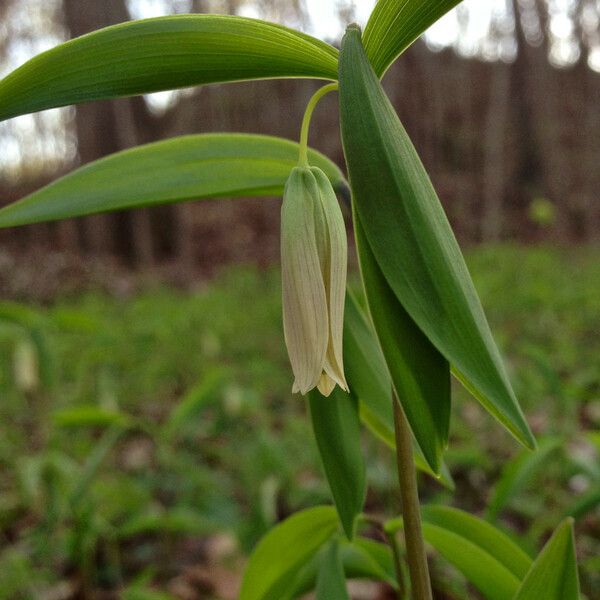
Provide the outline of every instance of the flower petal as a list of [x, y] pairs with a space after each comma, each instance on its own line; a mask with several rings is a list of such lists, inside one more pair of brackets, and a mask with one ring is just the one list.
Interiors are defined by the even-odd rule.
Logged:
[[348, 387], [344, 376], [342, 343], [347, 272], [347, 238], [345, 225], [342, 213], [334, 191], [328, 178], [317, 166], [310, 168], [318, 184], [327, 230], [327, 259], [323, 274], [326, 293], [329, 319], [329, 340], [324, 369], [329, 376], [344, 390], [348, 392]]
[[327, 373], [323, 372], [320, 377], [319, 382], [317, 387], [319, 391], [323, 396], [328, 397], [332, 392], [335, 387], [337, 382], [330, 377]]
[[315, 227], [315, 214], [320, 208], [319, 191], [314, 177], [307, 168], [294, 168], [286, 184], [281, 215], [281, 256], [284, 334], [289, 357], [295, 377], [294, 389], [304, 394], [318, 384], [323, 368], [329, 335], [326, 293], [321, 272]]

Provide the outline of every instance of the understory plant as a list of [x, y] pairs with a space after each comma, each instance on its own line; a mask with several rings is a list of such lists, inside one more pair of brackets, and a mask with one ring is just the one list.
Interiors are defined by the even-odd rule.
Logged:
[[[452, 375], [522, 445], [534, 452], [537, 445], [520, 408], [455, 237], [428, 176], [380, 81], [391, 64], [426, 28], [457, 4], [459, 0], [378, 0], [363, 32], [357, 25], [349, 25], [339, 50], [307, 35], [276, 24], [234, 16], [185, 15], [134, 21], [96, 31], [36, 56], [0, 82], [0, 119], [80, 102], [135, 95], [211, 83], [268, 78], [303, 77], [329, 81], [309, 100], [298, 143], [273, 137], [243, 134], [208, 134], [185, 136], [133, 148], [88, 164], [0, 211], [0, 226], [8, 227], [110, 211], [207, 198], [283, 195], [281, 249], [285, 340], [294, 376], [289, 388], [306, 396], [315, 437], [334, 503], [298, 512], [271, 530], [257, 546], [247, 565], [240, 594], [241, 600], [288, 600], [314, 590], [319, 600], [348, 599], [346, 581], [357, 577], [387, 582], [400, 598], [432, 599], [426, 543], [458, 569], [483, 596], [492, 600], [568, 600], [580, 598], [571, 518], [562, 522], [535, 560], [492, 523], [448, 506], [419, 506], [417, 469], [452, 487], [453, 483], [443, 459], [449, 436]], [[362, 423], [396, 453], [400, 499], [397, 513], [384, 518], [364, 512], [367, 481], [360, 441]], [[348, 179], [330, 159], [307, 147], [311, 117], [322, 96], [336, 92]], [[346, 291], [347, 240], [343, 213], [336, 194], [350, 206], [361, 276], [362, 289]]]

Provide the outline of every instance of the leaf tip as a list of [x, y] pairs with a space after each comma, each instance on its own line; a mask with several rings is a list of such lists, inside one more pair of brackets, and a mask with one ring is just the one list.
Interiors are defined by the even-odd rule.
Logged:
[[537, 451], [539, 447], [537, 441], [535, 437], [531, 431], [526, 421], [524, 425], [519, 432], [518, 440], [529, 450], [533, 452]]

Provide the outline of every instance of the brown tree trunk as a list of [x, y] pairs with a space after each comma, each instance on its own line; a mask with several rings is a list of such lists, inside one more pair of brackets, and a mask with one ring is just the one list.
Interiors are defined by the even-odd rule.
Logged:
[[[77, 105], [75, 121], [80, 162], [84, 164], [120, 150], [134, 146], [141, 141], [136, 122], [141, 121], [147, 125], [151, 120], [146, 114], [144, 102], [140, 99], [120, 99], [108, 101]], [[145, 210], [115, 215], [99, 215], [85, 218], [83, 222], [83, 238], [86, 251], [95, 254], [113, 254], [124, 251], [140, 266], [147, 266], [153, 263], [152, 231], [149, 213]], [[103, 27], [128, 20], [129, 16], [124, 0], [113, 0], [109, 2], [96, 2], [92, 0], [63, 0], [66, 24], [72, 38]], [[122, 236], [131, 236], [130, 240], [123, 240]], [[64, 235], [70, 235], [67, 230]], [[148, 136], [147, 130], [144, 137]]]
[[[563, 241], [567, 241], [572, 238], [572, 212], [569, 199], [574, 180], [574, 173], [568, 160], [568, 150], [565, 146], [563, 137], [565, 133], [569, 134], [566, 128], [572, 128], [573, 122], [567, 123], [562, 87], [565, 73], [558, 70], [554, 72], [548, 61], [547, 7], [544, 1], [536, 0], [535, 4], [541, 24], [543, 39], [543, 43], [538, 47], [531, 46], [526, 40], [520, 20], [517, 20], [517, 31], [519, 47], [521, 101], [526, 108], [528, 130], [532, 134], [530, 139], [522, 138], [530, 153], [534, 153], [538, 167], [536, 180], [541, 192], [552, 200], [556, 208], [556, 236]], [[520, 15], [518, 0], [513, 0], [517, 16]], [[522, 136], [528, 135], [524, 130]]]
[[585, 75], [586, 81], [586, 102], [585, 113], [586, 117], [585, 126], [585, 145], [583, 151], [583, 166], [585, 175], [584, 182], [585, 236], [587, 241], [598, 242], [600, 238], [600, 170], [598, 166], [598, 157], [600, 157], [600, 112], [598, 108], [600, 104], [600, 76], [587, 67]]
[[[154, 261], [152, 231], [149, 209], [140, 209], [129, 213], [131, 229], [134, 260], [137, 265], [143, 267], [150, 267]], [[118, 144], [121, 149], [129, 148], [137, 145], [138, 139], [133, 110], [133, 104], [129, 101], [112, 102]]]
[[481, 236], [484, 241], [497, 241], [502, 237], [504, 217], [503, 209], [505, 177], [507, 172], [505, 151], [506, 143], [506, 134], [508, 127], [510, 113], [509, 109], [510, 93], [510, 71], [507, 65], [500, 63], [491, 68], [490, 96], [488, 102], [484, 146], [484, 177], [482, 194], [483, 208], [481, 224]]

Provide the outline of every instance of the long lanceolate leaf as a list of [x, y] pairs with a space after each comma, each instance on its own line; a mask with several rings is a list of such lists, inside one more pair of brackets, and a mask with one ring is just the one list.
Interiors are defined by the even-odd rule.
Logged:
[[[349, 173], [358, 228], [367, 249], [403, 310], [398, 312], [399, 319], [405, 320], [404, 311], [450, 364], [455, 375], [476, 398], [523, 444], [534, 448], [535, 442], [516, 399], [462, 255], [444, 212], [425, 170], [365, 54], [358, 28], [350, 27], [344, 39], [340, 59], [340, 103], [342, 136]], [[401, 397], [403, 403], [411, 401]]]
[[0, 82], [0, 120], [36, 111], [82, 102], [133, 95], [211, 83], [264, 78], [301, 77], [337, 79], [337, 49], [309, 36], [278, 25], [258, 20], [232, 16], [214, 15], [182, 15], [129, 22], [106, 28], [72, 40], [33, 58]]
[[[102, 212], [214, 197], [280, 195], [290, 171], [296, 165], [299, 149], [296, 143], [276, 137], [241, 134], [202, 134], [181, 137], [145, 145], [111, 155], [80, 168], [25, 198], [0, 210], [0, 227], [6, 227], [79, 216]], [[321, 168], [335, 185], [344, 179], [334, 163], [319, 153], [310, 150], [309, 158], [312, 164]]]
[[[350, 291], [346, 298], [344, 326], [344, 360], [351, 394], [359, 399], [360, 417], [363, 422], [375, 435], [391, 448], [395, 450], [395, 436], [393, 410], [391, 399], [392, 381], [383, 355], [369, 319]], [[424, 458], [422, 450], [416, 444], [415, 451], [415, 463], [418, 469], [432, 476], [438, 477], [432, 470]], [[440, 483], [450, 489], [455, 488], [451, 475], [446, 465], [442, 463], [439, 476]]]
[[366, 492], [366, 477], [365, 466], [361, 449], [359, 408], [356, 398], [336, 387], [329, 398], [325, 398], [315, 390], [309, 392], [309, 401], [312, 424], [321, 459], [344, 531], [349, 539], [353, 539], [355, 518], [362, 511]]
[[357, 250], [368, 303], [374, 326], [396, 391], [417, 442], [434, 473], [440, 473], [443, 452], [447, 444], [450, 418], [450, 371], [448, 362], [429, 341], [406, 312], [392, 291], [381, 271], [366, 240], [362, 224], [355, 211], [354, 218]]
[[458, 4], [462, 0], [379, 0], [370, 17], [364, 32], [364, 42], [366, 52], [377, 75], [381, 77], [396, 58], [409, 46], [431, 25], [447, 12]]

